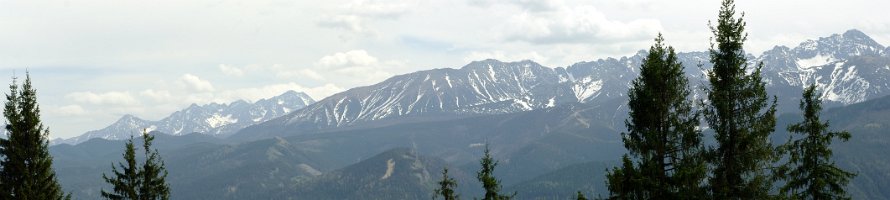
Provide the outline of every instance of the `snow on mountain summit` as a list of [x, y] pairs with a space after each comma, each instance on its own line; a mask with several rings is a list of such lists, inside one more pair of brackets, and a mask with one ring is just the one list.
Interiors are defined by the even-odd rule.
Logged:
[[284, 115], [289, 112], [300, 109], [315, 102], [312, 98], [301, 92], [290, 91], [268, 99], [262, 99], [252, 103], [241, 100], [226, 104], [212, 103], [204, 105], [192, 104], [183, 110], [177, 111], [159, 121], [152, 121], [144, 120], [129, 114], [123, 116], [114, 123], [107, 127], [99, 130], [90, 131], [76, 137], [57, 141], [57, 143], [77, 144], [93, 138], [101, 138], [111, 140], [117, 140], [128, 139], [130, 135], [140, 134], [145, 129], [152, 131], [158, 131], [173, 135], [183, 135], [193, 133], [198, 133], [224, 136], [235, 132], [247, 126], [262, 122]]

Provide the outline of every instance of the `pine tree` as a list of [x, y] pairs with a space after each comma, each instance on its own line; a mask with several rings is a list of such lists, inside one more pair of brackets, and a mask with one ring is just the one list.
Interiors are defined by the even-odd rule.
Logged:
[[606, 182], [610, 195], [610, 199], [648, 199], [648, 197], [642, 196], [642, 192], [641, 180], [638, 170], [634, 166], [633, 162], [626, 153], [622, 158], [622, 163], [621, 167], [614, 167], [611, 171], [607, 171]]
[[6, 127], [7, 139], [0, 139], [0, 153], [3, 157], [0, 163], [0, 199], [34, 199], [38, 200], [59, 199], [70, 199], [70, 194], [64, 194], [52, 168], [52, 158], [48, 151], [48, 138], [49, 130], [41, 123], [39, 106], [37, 102], [36, 91], [32, 86], [30, 75], [26, 73], [26, 77], [20, 91], [15, 78], [10, 86], [10, 93], [5, 96], [7, 100], [4, 110], [4, 115], [7, 121]]
[[790, 125], [786, 128], [790, 132], [802, 135], [800, 139], [792, 140], [779, 147], [781, 152], [789, 154], [788, 162], [778, 168], [777, 173], [787, 182], [780, 189], [784, 196], [794, 199], [811, 199], [815, 200], [826, 199], [850, 199], [845, 190], [845, 185], [856, 175], [837, 167], [831, 159], [833, 153], [829, 146], [835, 137], [845, 142], [851, 137], [851, 133], [844, 131], [834, 132], [828, 131], [829, 123], [820, 121], [819, 114], [822, 108], [821, 100], [817, 95], [815, 85], [811, 85], [804, 92], [799, 106], [803, 112], [804, 120], [799, 123]]
[[151, 144], [155, 137], [145, 132], [143, 134], [143, 144], [146, 160], [141, 166], [138, 165], [135, 157], [135, 149], [132, 136], [125, 146], [125, 152], [122, 154], [126, 163], [119, 163], [120, 170], [112, 164], [112, 168], [114, 177], [109, 177], [103, 174], [103, 179], [114, 187], [112, 192], [101, 191], [101, 195], [106, 198], [115, 200], [120, 199], [151, 200], [159, 199], [164, 200], [169, 199], [169, 187], [165, 180], [167, 172], [161, 159], [156, 149], [152, 149]]
[[483, 158], [480, 160], [481, 168], [479, 172], [477, 172], [477, 178], [482, 184], [485, 191], [485, 195], [482, 200], [508, 200], [513, 198], [516, 194], [515, 192], [511, 195], [504, 195], [500, 194], [501, 187], [500, 185], [500, 181], [495, 178], [493, 174], [495, 168], [499, 163], [493, 159], [490, 154], [490, 149], [486, 143]]
[[457, 186], [457, 182], [452, 178], [448, 176], [448, 169], [444, 167], [442, 174], [442, 180], [438, 182], [439, 188], [435, 190], [435, 196], [439, 196], [441, 195], [444, 200], [457, 200], [459, 197], [455, 193], [454, 188], [458, 187]]
[[714, 65], [713, 69], [708, 71], [710, 87], [706, 89], [708, 99], [701, 104], [705, 104], [704, 116], [710, 127], [714, 130], [717, 146], [709, 149], [711, 167], [714, 169], [709, 180], [711, 194], [713, 199], [761, 199], [768, 198], [772, 183], [767, 171], [776, 158], [774, 149], [769, 140], [769, 136], [775, 129], [776, 100], [769, 101], [761, 75], [762, 62], [749, 74], [743, 44], [747, 36], [744, 32], [745, 24], [743, 17], [735, 18], [734, 0], [723, 0], [716, 27], [710, 26], [714, 36], [710, 51], [711, 61]]
[[[632, 84], [632, 88], [628, 91], [630, 116], [625, 122], [629, 132], [623, 134], [623, 141], [631, 156], [639, 162], [635, 165], [628, 159], [624, 159], [624, 167], [615, 169], [607, 175], [610, 181], [635, 180], [632, 185], [621, 187], [624, 191], [611, 191], [617, 197], [650, 199], [655, 198], [679, 199], [702, 198], [704, 193], [701, 183], [706, 175], [706, 169], [701, 132], [695, 129], [699, 122], [698, 115], [692, 111], [692, 100], [688, 98], [690, 92], [688, 81], [684, 75], [683, 68], [676, 55], [673, 48], [663, 44], [664, 38], [659, 34], [641, 66], [640, 76]], [[625, 174], [622, 170], [629, 170]], [[616, 176], [628, 176], [623, 178]]]

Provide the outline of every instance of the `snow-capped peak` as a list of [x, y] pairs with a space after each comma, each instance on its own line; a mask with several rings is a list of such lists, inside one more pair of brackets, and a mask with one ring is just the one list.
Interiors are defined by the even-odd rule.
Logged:
[[226, 135], [231, 134], [247, 126], [266, 121], [284, 115], [290, 111], [300, 109], [314, 102], [309, 96], [303, 93], [293, 91], [289, 91], [268, 99], [261, 99], [254, 103], [249, 103], [243, 100], [239, 100], [228, 104], [211, 103], [206, 105], [191, 104], [186, 108], [157, 121], [151, 121], [140, 119], [132, 115], [124, 115], [118, 121], [107, 127], [102, 129], [88, 132], [80, 136], [60, 141], [62, 143], [76, 144], [94, 138], [101, 138], [113, 140], [125, 139], [132, 135], [141, 133], [144, 129], [148, 129], [174, 135], [181, 135], [193, 133], [198, 133], [216, 135]]

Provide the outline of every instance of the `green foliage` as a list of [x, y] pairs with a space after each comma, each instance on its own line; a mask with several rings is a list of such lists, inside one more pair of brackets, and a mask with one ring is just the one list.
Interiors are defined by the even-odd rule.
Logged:
[[508, 200], [513, 198], [516, 194], [515, 192], [511, 195], [506, 195], [500, 194], [501, 187], [500, 180], [496, 179], [493, 174], [495, 168], [499, 163], [493, 159], [490, 154], [490, 149], [486, 143], [483, 157], [480, 161], [481, 167], [480, 171], [477, 172], [477, 178], [482, 184], [485, 191], [485, 195], [482, 200]]
[[632, 86], [628, 93], [630, 118], [625, 123], [629, 132], [623, 134], [623, 141], [630, 154], [639, 163], [635, 164], [625, 155], [623, 168], [615, 168], [609, 175], [610, 190], [615, 198], [640, 198], [644, 199], [661, 198], [673, 199], [684, 198], [702, 198], [704, 193], [701, 183], [705, 176], [706, 170], [701, 132], [695, 129], [699, 122], [697, 113], [692, 112], [692, 102], [688, 97], [690, 93], [687, 80], [683, 73], [683, 66], [678, 60], [673, 48], [663, 44], [664, 38], [659, 33], [655, 45], [650, 48], [648, 56], [644, 58], [639, 77], [633, 81]]
[[789, 157], [788, 162], [780, 166], [776, 171], [779, 177], [785, 180], [786, 184], [780, 188], [780, 192], [792, 199], [850, 199], [846, 192], [845, 187], [855, 175], [837, 167], [832, 159], [833, 152], [829, 146], [834, 138], [838, 138], [843, 141], [849, 140], [851, 133], [844, 131], [836, 132], [828, 131], [829, 123], [820, 121], [821, 100], [817, 95], [815, 85], [811, 85], [804, 92], [800, 104], [800, 108], [803, 112], [804, 118], [802, 122], [789, 125], [787, 130], [792, 133], [802, 134], [802, 138], [789, 140], [789, 142], [779, 147], [780, 152], [788, 153]]
[[141, 186], [141, 178], [138, 173], [139, 168], [136, 164], [135, 151], [132, 135], [125, 146], [125, 151], [123, 155], [126, 165], [123, 162], [118, 164], [120, 171], [118, 169], [113, 163], [112, 166], [112, 170], [115, 177], [111, 178], [104, 174], [102, 176], [105, 181], [113, 186], [113, 193], [110, 193], [103, 190], [101, 192], [102, 197], [109, 199], [138, 199], [139, 195], [137, 189], [140, 184]]
[[459, 199], [458, 195], [456, 194], [454, 189], [457, 187], [457, 182], [452, 178], [448, 176], [448, 169], [444, 167], [442, 174], [442, 180], [438, 182], [437, 182], [439, 186], [440, 187], [435, 190], [435, 195], [437, 196], [441, 195], [444, 200], [455, 200]]
[[705, 90], [709, 93], [705, 103], [704, 116], [710, 127], [714, 130], [717, 146], [709, 151], [710, 162], [713, 169], [709, 182], [713, 199], [767, 199], [772, 183], [767, 171], [776, 158], [774, 149], [769, 141], [769, 136], [775, 129], [776, 99], [770, 103], [761, 76], [762, 62], [751, 73], [747, 72], [748, 67], [743, 46], [747, 36], [744, 32], [745, 24], [743, 17], [735, 18], [734, 0], [724, 0], [720, 9], [717, 25], [710, 28], [714, 34], [710, 52], [713, 69], [708, 72], [710, 87]]
[[36, 91], [32, 86], [30, 75], [27, 75], [20, 91], [15, 78], [10, 86], [10, 93], [5, 96], [7, 100], [3, 113], [7, 121], [6, 130], [8, 139], [0, 139], [0, 153], [3, 157], [0, 164], [0, 199], [70, 199], [70, 195], [64, 195], [52, 167], [52, 159], [48, 151], [48, 129], [44, 127], [40, 119], [40, 111], [36, 96]]
[[169, 199], [169, 187], [165, 180], [167, 175], [163, 162], [159, 156], [157, 150], [152, 151], [151, 144], [155, 137], [147, 133], [143, 133], [143, 144], [146, 160], [141, 167], [137, 165], [135, 155], [135, 149], [132, 136], [125, 146], [125, 152], [122, 154], [126, 163], [119, 163], [120, 170], [112, 164], [112, 169], [114, 177], [109, 177], [103, 173], [103, 179], [114, 187], [112, 192], [101, 191], [102, 197], [115, 200], [122, 199], [127, 199], [150, 200], [160, 199], [164, 200]]

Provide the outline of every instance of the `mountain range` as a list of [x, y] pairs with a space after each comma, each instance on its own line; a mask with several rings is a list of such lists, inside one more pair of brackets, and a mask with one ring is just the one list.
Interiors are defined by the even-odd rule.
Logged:
[[[443, 165], [453, 169], [464, 198], [480, 195], [474, 176], [483, 143], [490, 144], [495, 158], [501, 161], [496, 174], [508, 190], [521, 190], [518, 199], [565, 198], [564, 192], [582, 191], [591, 196], [605, 193], [601, 174], [625, 152], [620, 136], [626, 116], [626, 93], [647, 51], [641, 51], [631, 56], [582, 62], [565, 67], [548, 68], [532, 61], [506, 62], [487, 60], [472, 62], [458, 69], [433, 69], [395, 76], [376, 84], [347, 90], [313, 103], [307, 98], [288, 98], [280, 104], [298, 105], [297, 99], [306, 107], [282, 109], [278, 116], [254, 121], [254, 117], [238, 118], [238, 122], [251, 122], [238, 128], [214, 129], [176, 129], [183, 126], [156, 125], [153, 134], [162, 135], [157, 142], [170, 172], [174, 199], [279, 199], [300, 198], [323, 199], [353, 198], [370, 199], [420, 199], [429, 197], [433, 181]], [[890, 94], [890, 50], [856, 29], [843, 33], [806, 41], [793, 48], [778, 46], [757, 56], [748, 54], [750, 71], [763, 62], [762, 72], [769, 94], [777, 97], [781, 114], [776, 134], [785, 134], [783, 126], [793, 122], [802, 88], [815, 83], [825, 101], [833, 128], [852, 130], [854, 138], [850, 143], [838, 144], [838, 162], [868, 175], [853, 180], [851, 193], [857, 198], [885, 199], [890, 197], [886, 192], [890, 161], [882, 156], [888, 144], [886, 103]], [[106, 139], [123, 139], [127, 135], [95, 139], [75, 145], [63, 144], [51, 147], [61, 182], [79, 198], [96, 198], [98, 189], [102, 187], [101, 173], [110, 171], [109, 163], [118, 160], [123, 142]], [[708, 52], [686, 52], [677, 54], [684, 66], [696, 100], [704, 97], [705, 72], [711, 68]], [[202, 111], [178, 111], [180, 121], [207, 125], [212, 116], [242, 116], [234, 111], [225, 113], [215, 108]], [[107, 127], [106, 134], [118, 131]], [[846, 114], [864, 117], [850, 118]], [[124, 125], [136, 124], [125, 120]]]
[[198, 133], [218, 136], [222, 137], [227, 136], [245, 127], [270, 120], [295, 110], [300, 109], [315, 102], [311, 97], [302, 92], [288, 91], [280, 95], [266, 99], [261, 99], [252, 103], [242, 100], [224, 104], [212, 103], [205, 105], [192, 104], [183, 110], [177, 111], [166, 117], [157, 121], [144, 120], [132, 115], [125, 115], [112, 124], [102, 129], [87, 132], [79, 136], [67, 139], [55, 140], [53, 144], [77, 144], [95, 138], [100, 138], [110, 140], [121, 140], [128, 139], [132, 135], [138, 136], [144, 129], [150, 132], [155, 131], [173, 135], [183, 135], [193, 133]]
[[[506, 62], [487, 60], [472, 62], [459, 69], [433, 69], [395, 76], [377, 84], [355, 88], [333, 95], [307, 107], [276, 119], [243, 129], [232, 137], [238, 139], [258, 139], [279, 135], [306, 134], [341, 128], [413, 121], [520, 112], [574, 103], [601, 104], [616, 101], [624, 101], [628, 89], [647, 51], [641, 51], [629, 57], [600, 59], [592, 62], [580, 62], [567, 67], [548, 68], [532, 61]], [[762, 62], [762, 71], [769, 93], [778, 97], [781, 112], [795, 112], [799, 94], [810, 84], [816, 84], [828, 106], [847, 105], [890, 94], [890, 52], [886, 52], [883, 46], [858, 30], [850, 30], [843, 33], [806, 41], [793, 48], [778, 46], [757, 57], [749, 54], [748, 69], [753, 70]], [[707, 81], [705, 74], [711, 67], [708, 52], [677, 53], [683, 63], [695, 97], [700, 98], [704, 96], [701, 86]], [[600, 120], [623, 121], [626, 110], [619, 104], [616, 110], [606, 111]]]

